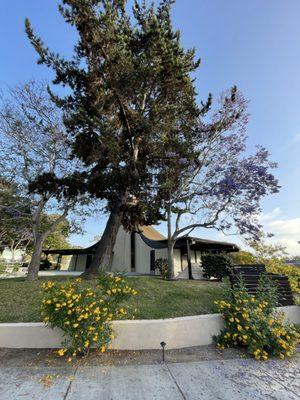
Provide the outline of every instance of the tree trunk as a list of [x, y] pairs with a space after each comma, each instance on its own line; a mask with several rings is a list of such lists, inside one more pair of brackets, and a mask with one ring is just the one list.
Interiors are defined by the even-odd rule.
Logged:
[[168, 267], [169, 279], [174, 279], [175, 275], [174, 266], [174, 250], [175, 242], [168, 242]]
[[111, 271], [113, 256], [113, 251], [118, 231], [121, 225], [121, 220], [120, 207], [122, 203], [120, 202], [115, 205], [111, 212], [108, 220], [103, 234], [96, 248], [96, 252], [90, 265], [83, 275], [86, 279], [90, 279], [94, 278], [98, 274], [100, 267], [107, 271]]
[[44, 240], [42, 236], [43, 235], [38, 235], [35, 241], [34, 242], [32, 258], [28, 267], [28, 271], [27, 280], [32, 281], [38, 279], [38, 274], [40, 266], [40, 262], [41, 258], [42, 248]]
[[168, 239], [168, 269], [169, 279], [173, 279], [175, 277], [174, 264], [174, 252], [175, 240], [173, 240], [172, 229], [171, 210], [170, 206], [168, 209], [167, 216]]
[[12, 263], [15, 262], [15, 252], [14, 241], [10, 248], [11, 256], [11, 261]]
[[40, 222], [40, 218], [42, 210], [40, 206], [36, 213], [35, 218], [32, 229], [33, 233], [34, 241], [32, 258], [28, 267], [28, 271], [27, 280], [32, 281], [38, 278], [38, 274], [40, 266], [41, 257], [43, 244], [46, 238], [52, 233], [56, 226], [66, 218], [68, 212], [68, 208], [66, 208], [63, 214], [59, 216], [45, 232], [39, 234]]

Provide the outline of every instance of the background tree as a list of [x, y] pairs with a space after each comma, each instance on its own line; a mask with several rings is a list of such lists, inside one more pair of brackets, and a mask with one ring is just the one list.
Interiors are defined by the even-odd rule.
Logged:
[[[246, 144], [247, 102], [234, 86], [230, 91], [221, 96], [220, 107], [210, 115], [208, 107], [199, 119], [198, 126], [193, 137], [191, 157], [183, 158], [175, 151], [170, 154], [170, 159], [164, 166], [160, 175], [162, 196], [167, 199], [164, 203], [167, 215], [169, 252], [168, 256], [169, 262], [170, 276], [174, 275], [173, 254], [174, 245], [179, 236], [187, 235], [197, 228], [215, 229], [227, 234], [238, 233], [243, 236], [257, 240], [261, 229], [258, 218], [261, 211], [260, 200], [269, 194], [276, 193], [279, 189], [278, 182], [270, 171], [277, 165], [269, 161], [269, 154], [264, 148], [258, 147], [256, 153], [250, 156], [245, 154]], [[177, 174], [178, 165], [182, 166]], [[181, 174], [184, 167], [185, 175]]]
[[241, 250], [241, 251], [233, 253], [229, 253], [228, 255], [230, 258], [233, 264], [238, 265], [252, 264], [256, 264], [257, 262], [257, 260], [253, 253], [249, 251]]
[[[106, 209], [109, 217], [89, 270], [90, 275], [96, 274], [100, 265], [109, 269], [112, 261], [112, 252], [118, 230], [121, 224], [128, 230], [137, 229], [140, 224], [152, 224], [161, 218], [156, 171], [165, 155], [166, 142], [177, 147], [177, 153], [183, 147], [180, 143], [190, 136], [199, 113], [195, 100], [195, 91], [191, 75], [200, 64], [195, 59], [193, 50], [184, 50], [180, 43], [180, 33], [174, 31], [171, 23], [170, 10], [173, 1], [162, 0], [156, 9], [153, 4], [148, 8], [145, 2], [134, 1], [133, 14], [126, 13], [126, 0], [63, 0], [58, 8], [67, 23], [75, 27], [79, 37], [72, 60], [67, 60], [50, 51], [34, 33], [27, 19], [26, 26], [27, 35], [40, 56], [38, 62], [53, 69], [56, 75], [53, 84], [68, 87], [68, 95], [62, 98], [52, 95], [54, 99], [64, 112], [64, 123], [73, 139], [73, 155], [82, 161], [86, 169], [84, 173], [75, 175], [74, 179], [60, 180], [59, 189], [71, 195], [88, 191], [92, 196], [107, 201]], [[36, 182], [36, 190], [51, 191], [56, 186], [48, 173]]]
[[[3, 98], [0, 110], [0, 174], [7, 181], [13, 182], [20, 197], [28, 199], [26, 213], [15, 210], [17, 215], [26, 216], [30, 223], [33, 250], [28, 272], [28, 280], [37, 278], [43, 244], [47, 238], [66, 217], [70, 211], [76, 211], [76, 205], [75, 200], [70, 201], [60, 194], [59, 201], [49, 193], [28, 193], [32, 181], [46, 172], [53, 177], [65, 177], [73, 171], [75, 167], [74, 163], [69, 160], [68, 136], [62, 125], [60, 112], [50, 99], [46, 89], [46, 85], [31, 81], [31, 82], [17, 86], [9, 91], [8, 99]], [[42, 224], [44, 215], [55, 210], [55, 217], [48, 220], [48, 224]], [[3, 203], [0, 208], [8, 213], [12, 205]], [[17, 220], [13, 219], [14, 226], [18, 227]]]
[[18, 193], [18, 188], [12, 183], [1, 178], [0, 181], [0, 247], [3, 251], [6, 247], [10, 249], [12, 262], [15, 260], [15, 254], [17, 250], [22, 250], [25, 252], [32, 242], [32, 235], [30, 223], [30, 208], [28, 204], [28, 198], [20, 196]]
[[[45, 240], [43, 246], [46, 249], [67, 249], [73, 247], [69, 240], [69, 236], [74, 233], [78, 233], [82, 230], [74, 222], [66, 218], [58, 224]], [[56, 219], [60, 216], [56, 214], [51, 214], [49, 215], [45, 215], [43, 219], [42, 226], [43, 224], [43, 230], [48, 229]]]
[[279, 267], [283, 265], [288, 256], [287, 248], [279, 243], [272, 243], [267, 240], [268, 236], [267, 234], [261, 233], [259, 236], [258, 240], [250, 240], [246, 241], [246, 245], [250, 248], [257, 262], [264, 264], [268, 267], [274, 268]]

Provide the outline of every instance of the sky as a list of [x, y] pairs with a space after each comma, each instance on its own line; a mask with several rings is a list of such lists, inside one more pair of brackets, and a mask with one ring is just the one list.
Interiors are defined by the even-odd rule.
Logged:
[[[300, 254], [300, 207], [300, 26], [299, 22], [300, 8], [300, 0], [253, 0], [249, 1], [233, 0], [177, 0], [172, 13], [174, 26], [181, 31], [182, 44], [187, 48], [195, 47], [197, 56], [202, 58], [202, 63], [196, 75], [196, 86], [199, 99], [205, 99], [210, 91], [216, 99], [220, 93], [233, 85], [237, 86], [250, 101], [249, 105], [250, 119], [248, 127], [248, 147], [250, 152], [254, 150], [256, 144], [261, 144], [270, 151], [272, 160], [278, 162], [279, 168], [274, 172], [281, 185], [281, 192], [263, 200], [263, 213], [261, 217], [265, 230], [274, 234], [273, 241], [286, 245], [291, 254]], [[0, 22], [0, 87], [5, 93], [6, 87], [31, 79], [50, 79], [54, 76], [46, 67], [36, 64], [37, 57], [24, 32], [24, 18], [28, 17], [36, 31], [51, 49], [67, 57], [71, 56], [76, 33], [64, 22], [58, 11], [56, 0], [0, 0], [1, 7]], [[73, 235], [71, 239], [73, 244], [84, 246], [90, 245], [95, 237], [103, 231], [107, 216], [99, 216], [88, 219], [85, 224], [85, 235]], [[218, 232], [199, 230], [192, 233], [201, 237], [226, 240], [241, 243], [239, 237], [226, 238]], [[158, 228], [162, 233], [166, 232], [165, 224], [161, 224]]]

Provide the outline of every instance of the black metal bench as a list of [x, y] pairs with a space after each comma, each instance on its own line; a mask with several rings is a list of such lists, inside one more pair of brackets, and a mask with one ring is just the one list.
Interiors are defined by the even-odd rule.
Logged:
[[287, 275], [282, 275], [270, 273], [267, 273], [264, 265], [256, 264], [247, 265], [234, 265], [230, 272], [230, 280], [232, 285], [236, 284], [241, 276], [242, 278], [246, 289], [248, 293], [255, 296], [258, 288], [260, 278], [262, 274], [268, 277], [272, 281], [274, 282], [277, 288], [278, 300], [278, 306], [295, 305], [294, 301], [293, 296], [290, 285], [288, 279]]

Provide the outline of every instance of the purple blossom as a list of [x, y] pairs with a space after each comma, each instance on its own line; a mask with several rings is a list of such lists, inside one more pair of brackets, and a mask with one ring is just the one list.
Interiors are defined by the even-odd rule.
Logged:
[[176, 152], [168, 151], [170, 152], [166, 152], [166, 157], [171, 158], [178, 156], [177, 155], [177, 153]]
[[180, 158], [178, 161], [180, 165], [184, 165], [188, 164], [188, 159], [186, 158]]

